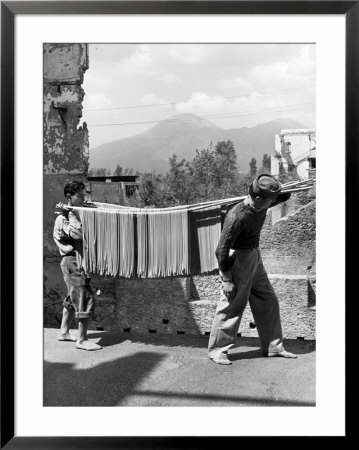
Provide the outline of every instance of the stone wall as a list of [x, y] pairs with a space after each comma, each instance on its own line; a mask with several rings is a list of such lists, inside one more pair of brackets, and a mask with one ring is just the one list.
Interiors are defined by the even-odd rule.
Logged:
[[261, 237], [261, 250], [264, 263], [268, 273], [274, 274], [311, 275], [315, 273], [316, 229], [316, 202], [313, 201], [299, 208], [292, 214], [272, 224], [271, 211], [270, 209], [267, 215], [267, 219], [262, 230]]
[[[98, 296], [95, 318], [91, 325], [92, 329], [119, 330], [125, 332], [198, 335], [209, 334], [218, 298], [221, 283], [218, 274], [203, 275], [154, 279], [129, 279], [98, 276], [93, 276], [92, 285], [95, 291], [102, 291]], [[272, 225], [270, 210], [262, 233], [262, 256], [268, 271], [270, 279], [279, 299], [281, 312], [283, 332], [285, 338], [315, 339], [315, 275], [314, 271], [315, 229], [315, 201], [297, 210], [294, 214], [279, 221]], [[58, 326], [61, 319], [61, 301], [66, 292], [59, 265], [59, 260], [55, 258], [48, 263], [45, 272], [45, 326]], [[239, 333], [243, 336], [257, 336], [256, 325], [248, 306], [244, 313]], [[312, 268], [308, 270], [307, 261], [311, 258], [314, 262]]]
[[[130, 279], [93, 276], [91, 284], [95, 291], [102, 291], [97, 297], [96, 313], [90, 329], [116, 330], [127, 332], [169, 334], [202, 335], [209, 334], [217, 302], [221, 282], [218, 275], [200, 275], [191, 277], [176, 277], [157, 279]], [[315, 297], [313, 297], [313, 283], [307, 276], [295, 275], [270, 275], [269, 277], [279, 299], [281, 312], [283, 332], [285, 338], [315, 339]], [[66, 292], [58, 260], [54, 259], [46, 266], [45, 281], [45, 303], [44, 326], [58, 327], [61, 319], [62, 300]], [[244, 313], [239, 333], [243, 336], [257, 336], [256, 325], [248, 306]]]

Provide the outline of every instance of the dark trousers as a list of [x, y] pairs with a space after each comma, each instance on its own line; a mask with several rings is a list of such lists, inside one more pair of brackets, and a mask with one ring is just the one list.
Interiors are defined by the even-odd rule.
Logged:
[[278, 299], [266, 273], [259, 250], [255, 248], [246, 250], [236, 250], [233, 256], [234, 261], [231, 269], [232, 279], [236, 287], [236, 292], [228, 299], [222, 291], [213, 322], [209, 342], [208, 351], [211, 358], [223, 357], [234, 345], [244, 309], [249, 302], [264, 353], [269, 352], [279, 352], [283, 350], [283, 343]]

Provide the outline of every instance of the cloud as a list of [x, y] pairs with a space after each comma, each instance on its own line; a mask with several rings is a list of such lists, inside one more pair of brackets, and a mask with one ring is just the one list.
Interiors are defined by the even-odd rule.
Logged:
[[224, 79], [220, 81], [219, 85], [221, 89], [242, 88], [240, 89], [246, 90], [250, 89], [252, 87], [250, 81], [241, 76], [238, 76], [238, 77], [230, 79]]
[[169, 71], [176, 69], [174, 68], [186, 64], [202, 64], [206, 59], [206, 53], [203, 46], [192, 44], [179, 44], [175, 45], [161, 44], [142, 44], [137, 46], [133, 49], [132, 53], [124, 58], [117, 64], [116, 71], [128, 75], [136, 75], [141, 73], [145, 70], [147, 75], [155, 75], [164, 77], [163, 81], [169, 84], [177, 83], [182, 79], [176, 74]]
[[[251, 125], [278, 117], [307, 117], [308, 110], [315, 119], [314, 105], [311, 110], [294, 106], [315, 101], [315, 44], [116, 44], [91, 47], [90, 68], [85, 74], [84, 87], [86, 94], [84, 101], [84, 109], [106, 108], [127, 106], [168, 104], [168, 106], [125, 109], [98, 112], [98, 121], [109, 123], [120, 122], [140, 122], [150, 120], [162, 120], [165, 114], [186, 113], [216, 117], [208, 119], [225, 128]], [[110, 133], [125, 133], [126, 127], [113, 127]], [[94, 128], [91, 132], [93, 136], [103, 128]], [[175, 106], [169, 103], [177, 100], [184, 100]], [[96, 113], [91, 113], [91, 119], [95, 122]], [[131, 126], [127, 136], [133, 133], [134, 128]], [[309, 85], [313, 87], [302, 89], [294, 89]]]
[[199, 115], [203, 115], [217, 113], [222, 111], [226, 109], [226, 100], [222, 97], [214, 97], [202, 92], [194, 92], [187, 101], [176, 104], [176, 110], [181, 113], [191, 113]]
[[180, 45], [170, 46], [169, 49], [169, 58], [174, 62], [184, 64], [196, 64], [203, 63], [206, 59], [205, 48], [203, 45], [189, 44], [178, 44]]
[[131, 55], [126, 57], [116, 64], [116, 72], [124, 73], [126, 75], [130, 75], [143, 74], [144, 70], [148, 71], [148, 70], [152, 71], [155, 67], [154, 63], [155, 61], [154, 53], [154, 49], [148, 45], [143, 44], [135, 47], [134, 51]]
[[211, 96], [202, 92], [194, 92], [187, 101], [176, 105], [177, 111], [181, 113], [192, 113], [207, 118], [217, 124], [224, 127], [237, 127], [238, 122], [252, 124], [259, 120], [263, 122], [279, 117], [294, 117], [303, 111], [305, 105], [301, 105], [301, 100], [283, 95], [267, 96], [254, 92], [249, 95], [236, 98], [228, 98], [215, 96]]
[[105, 93], [101, 91], [99, 91], [94, 93], [88, 94], [85, 95], [83, 103], [84, 108], [88, 110], [96, 109], [105, 108], [113, 106], [112, 103], [111, 99], [107, 97]]
[[279, 61], [272, 64], [264, 65], [258, 65], [250, 70], [248, 72], [248, 78], [257, 89], [262, 89], [265, 87], [289, 88], [300, 87], [306, 85], [313, 84], [315, 79], [315, 63], [314, 58], [310, 49], [303, 47], [299, 56], [292, 59]]
[[165, 84], [170, 85], [180, 84], [183, 83], [183, 79], [179, 76], [175, 74], [171, 73], [170, 73], [159, 77], [159, 80], [164, 82]]
[[97, 66], [95, 71], [91, 68], [85, 72], [84, 77], [84, 81], [83, 86], [86, 91], [93, 91], [106, 89], [111, 84], [112, 80], [112, 76], [111, 71], [108, 70], [108, 66]]
[[246, 72], [240, 76], [222, 79], [218, 86], [224, 89], [240, 88], [260, 92], [264, 92], [268, 91], [295, 88], [313, 85], [315, 81], [315, 53], [314, 46], [310, 45], [301, 46], [300, 52], [295, 56], [289, 57], [283, 54], [283, 58], [268, 64], [261, 63], [248, 68]]
[[141, 103], [142, 103], [145, 105], [156, 105], [156, 104], [160, 105], [167, 104], [169, 105], [169, 103], [165, 100], [156, 95], [151, 93], [146, 93], [148, 94], [143, 95], [141, 99]]

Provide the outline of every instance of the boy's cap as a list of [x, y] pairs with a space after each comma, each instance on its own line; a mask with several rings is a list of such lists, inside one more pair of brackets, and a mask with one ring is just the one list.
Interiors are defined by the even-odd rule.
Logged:
[[277, 196], [280, 192], [282, 187], [281, 183], [277, 181], [274, 177], [268, 174], [261, 174], [254, 179], [252, 185], [254, 194], [264, 198], [273, 198]]

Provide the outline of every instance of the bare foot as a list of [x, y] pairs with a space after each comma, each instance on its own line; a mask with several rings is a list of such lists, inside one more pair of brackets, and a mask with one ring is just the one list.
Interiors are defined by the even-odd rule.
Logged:
[[285, 350], [284, 350], [280, 352], [270, 352], [266, 355], [269, 357], [282, 357], [286, 358], [295, 359], [297, 358], [297, 355], [294, 354]]
[[58, 341], [73, 341], [73, 342], [77, 341], [77, 337], [76, 336], [69, 333], [62, 334], [60, 333], [58, 337]]
[[81, 343], [77, 341], [76, 346], [77, 349], [87, 350], [88, 351], [92, 351], [101, 349], [103, 348], [99, 345], [89, 340], [85, 340], [81, 342]]
[[222, 356], [224, 357], [214, 358], [210, 358], [212, 361], [218, 364], [223, 365], [230, 365], [233, 363], [226, 357], [228, 356]]

